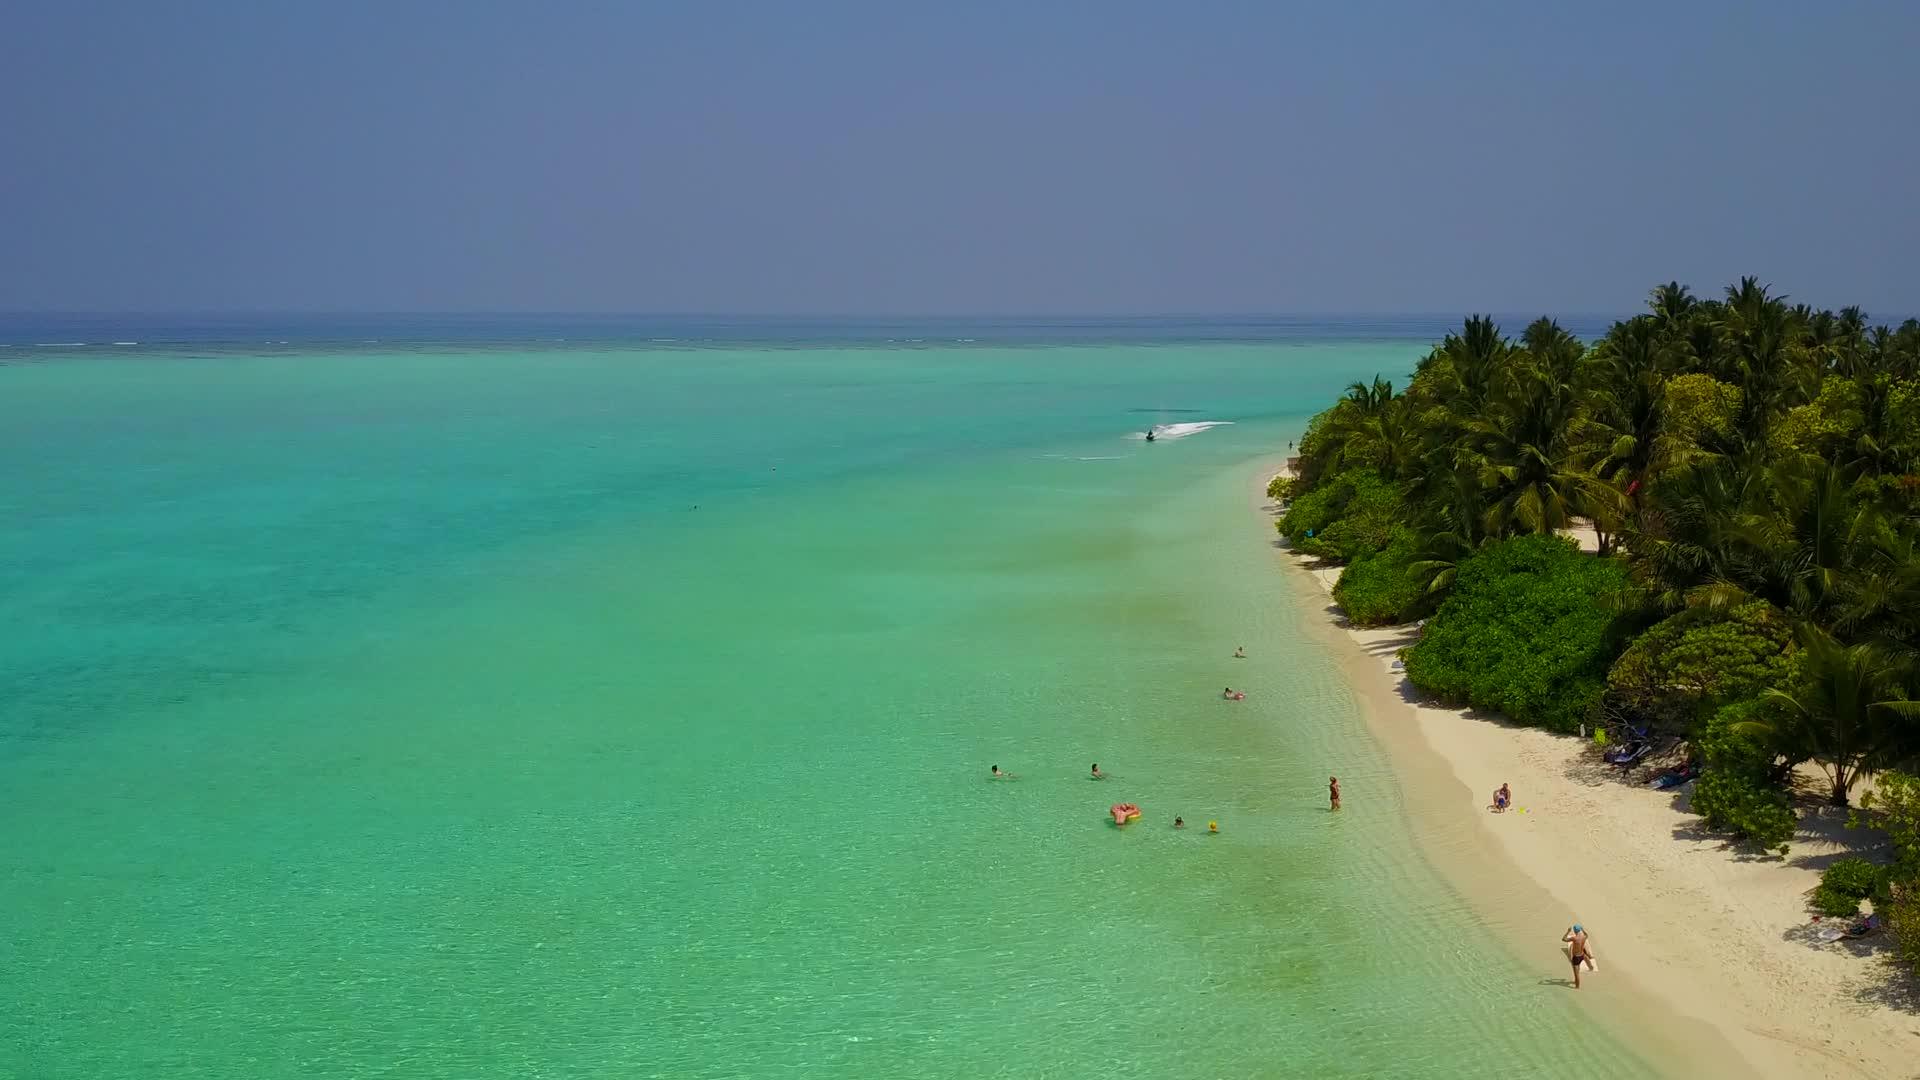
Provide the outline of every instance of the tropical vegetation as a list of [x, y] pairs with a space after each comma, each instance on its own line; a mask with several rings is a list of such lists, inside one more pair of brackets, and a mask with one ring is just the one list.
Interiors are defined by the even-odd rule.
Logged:
[[[1335, 595], [1357, 623], [1427, 622], [1405, 658], [1408, 679], [1433, 695], [1560, 731], [1590, 726], [1620, 739], [1660, 735], [1687, 742], [1703, 771], [1692, 801], [1709, 826], [1776, 848], [1794, 831], [1793, 778], [1817, 767], [1825, 801], [1847, 807], [1866, 786], [1903, 793], [1911, 816], [1920, 757], [1920, 321], [1875, 327], [1859, 309], [1814, 310], [1747, 278], [1708, 299], [1675, 282], [1653, 289], [1647, 309], [1587, 343], [1544, 317], [1511, 338], [1489, 317], [1472, 316], [1425, 355], [1404, 388], [1381, 378], [1354, 384], [1302, 436], [1296, 475], [1275, 494], [1292, 500], [1278, 526], [1297, 550], [1345, 566]], [[1831, 908], [1867, 899], [1892, 911], [1920, 907], [1920, 838], [1909, 837], [1899, 864], [1869, 883], [1850, 865], [1818, 899]], [[1920, 949], [1920, 924], [1906, 930]]]

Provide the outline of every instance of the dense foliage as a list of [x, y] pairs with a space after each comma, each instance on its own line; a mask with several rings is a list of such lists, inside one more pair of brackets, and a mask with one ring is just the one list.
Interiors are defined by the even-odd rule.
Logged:
[[1712, 828], [1728, 831], [1763, 848], [1778, 849], [1784, 854], [1796, 827], [1796, 819], [1786, 793], [1773, 778], [1775, 754], [1762, 734], [1767, 705], [1760, 698], [1723, 706], [1697, 728], [1692, 748], [1706, 768], [1697, 782], [1689, 805]]
[[1295, 499], [1281, 519], [1280, 527], [1290, 538], [1295, 549], [1307, 554], [1347, 562], [1377, 551], [1387, 545], [1401, 507], [1398, 491], [1374, 471], [1357, 471], [1343, 474]]
[[1884, 916], [1902, 956], [1920, 975], [1920, 779], [1904, 773], [1889, 771], [1877, 777], [1875, 790], [1862, 800], [1862, 810], [1855, 815], [1855, 823], [1871, 824], [1884, 830], [1891, 840], [1894, 856], [1892, 864], [1881, 868], [1870, 897], [1876, 912]]
[[1388, 543], [1379, 551], [1360, 555], [1344, 569], [1332, 593], [1350, 621], [1361, 626], [1388, 625], [1416, 617], [1427, 596], [1426, 586], [1412, 568], [1419, 557], [1417, 534], [1402, 525], [1392, 530]]
[[1447, 701], [1502, 711], [1517, 721], [1572, 732], [1586, 717], [1603, 690], [1605, 673], [1619, 642], [1618, 617], [1601, 603], [1602, 597], [1619, 593], [1625, 586], [1625, 569], [1618, 561], [1588, 558], [1569, 540], [1547, 536], [1525, 536], [1495, 542], [1461, 562], [1450, 596], [1429, 621], [1418, 643], [1406, 653], [1406, 671], [1411, 682]]
[[1791, 624], [1767, 603], [1751, 601], [1726, 610], [1704, 607], [1685, 609], [1656, 624], [1634, 640], [1608, 671], [1607, 684], [1619, 705], [1670, 729], [1685, 731], [1724, 705], [1753, 698], [1773, 687], [1787, 685], [1794, 668]]
[[[1653, 290], [1647, 313], [1614, 324], [1599, 341], [1582, 342], [1544, 318], [1510, 339], [1488, 317], [1472, 317], [1425, 355], [1403, 390], [1382, 379], [1353, 384], [1304, 434], [1292, 510], [1279, 526], [1301, 549], [1349, 565], [1341, 603], [1370, 622], [1434, 612], [1407, 660], [1409, 679], [1440, 698], [1501, 710], [1521, 721], [1568, 730], [1585, 720], [1688, 737], [1705, 768], [1692, 803], [1709, 822], [1771, 847], [1790, 839], [1795, 819], [1785, 785], [1793, 765], [1808, 761], [1826, 772], [1830, 802], [1846, 806], [1862, 778], [1920, 766], [1920, 320], [1875, 328], [1857, 308], [1828, 311], [1793, 305], [1749, 277], [1708, 300], [1673, 282]], [[1920, 886], [1887, 882], [1888, 907], [1920, 903]], [[1555, 535], [1591, 527], [1597, 554], [1580, 554]]]

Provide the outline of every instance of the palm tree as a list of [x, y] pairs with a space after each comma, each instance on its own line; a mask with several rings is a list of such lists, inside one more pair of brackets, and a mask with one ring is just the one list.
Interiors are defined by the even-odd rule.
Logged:
[[1789, 463], [1775, 467], [1769, 479], [1777, 514], [1757, 514], [1748, 522], [1739, 570], [1751, 590], [1801, 618], [1830, 620], [1837, 610], [1848, 602], [1854, 574], [1874, 522], [1870, 510], [1852, 499], [1850, 479], [1842, 469], [1831, 464], [1809, 471], [1798, 470]]
[[1589, 472], [1585, 420], [1573, 378], [1583, 348], [1560, 328], [1544, 320], [1529, 328], [1529, 343], [1522, 362], [1510, 366], [1494, 394], [1462, 424], [1464, 437], [1456, 452], [1457, 465], [1470, 469], [1486, 493], [1485, 530], [1494, 536], [1524, 533], [1554, 534], [1597, 509], [1612, 516], [1616, 511], [1614, 493]]
[[1853, 446], [1854, 459], [1849, 463], [1869, 476], [1900, 475], [1908, 470], [1902, 445], [1910, 434], [1900, 422], [1894, 403], [1896, 384], [1889, 378], [1877, 375], [1867, 375], [1851, 380], [1859, 390], [1860, 424]]
[[1405, 395], [1394, 395], [1392, 383], [1376, 375], [1371, 384], [1354, 381], [1329, 416], [1324, 432], [1329, 460], [1336, 468], [1351, 465], [1376, 469], [1389, 479], [1396, 480], [1410, 472], [1417, 457], [1420, 439]]
[[1639, 509], [1662, 429], [1661, 390], [1670, 373], [1669, 351], [1660, 336], [1658, 324], [1652, 317], [1643, 316], [1614, 325], [1593, 352], [1584, 395], [1587, 424], [1586, 439], [1595, 475], [1615, 487], [1625, 518], [1611, 518], [1596, 512], [1596, 528], [1600, 532], [1602, 553], [1611, 550], [1610, 534], [1617, 533]]
[[1449, 334], [1426, 362], [1438, 366], [1443, 396], [1450, 410], [1458, 415], [1473, 415], [1494, 390], [1501, 372], [1505, 369], [1512, 346], [1500, 333], [1498, 325], [1488, 316], [1477, 315], [1466, 318], [1459, 334]]
[[1844, 646], [1812, 624], [1803, 624], [1800, 635], [1804, 680], [1790, 690], [1771, 689], [1763, 696], [1782, 705], [1780, 719], [1752, 722], [1750, 728], [1765, 735], [1789, 758], [1815, 759], [1823, 765], [1831, 782], [1830, 801], [1835, 806], [1848, 806], [1849, 791], [1859, 779], [1899, 760], [1914, 748], [1912, 718], [1920, 715], [1920, 702], [1908, 700], [1905, 682], [1912, 673], [1912, 661], [1871, 642]]
[[1363, 456], [1388, 480], [1399, 482], [1416, 472], [1423, 444], [1422, 434], [1411, 403], [1404, 394], [1389, 399], [1382, 407], [1362, 421], [1355, 429], [1353, 438], [1359, 445], [1358, 453]]
[[1416, 523], [1415, 530], [1421, 539], [1421, 545], [1414, 561], [1409, 564], [1409, 571], [1425, 579], [1425, 594], [1436, 598], [1450, 590], [1455, 580], [1459, 563], [1487, 541], [1485, 493], [1470, 471], [1463, 469], [1448, 469], [1441, 474], [1444, 478], [1436, 487], [1434, 508], [1426, 518]]
[[1747, 598], [1739, 568], [1752, 523], [1771, 503], [1770, 474], [1743, 458], [1713, 455], [1664, 476], [1650, 490], [1643, 512], [1634, 518], [1624, 541], [1634, 556], [1633, 569], [1637, 586], [1654, 609], [1669, 612], [1706, 603], [1736, 603]]
[[1844, 308], [1834, 319], [1832, 340], [1830, 345], [1831, 365], [1834, 372], [1844, 377], [1858, 379], [1868, 374], [1870, 354], [1867, 348], [1867, 331], [1864, 312], [1857, 305]]
[[1393, 397], [1393, 384], [1377, 374], [1370, 385], [1357, 381], [1350, 384], [1343, 400], [1353, 403], [1363, 414], [1378, 413]]
[[1788, 408], [1808, 400], [1817, 384], [1818, 369], [1807, 362], [1803, 323], [1784, 302], [1786, 297], [1773, 297], [1754, 277], [1744, 277], [1737, 286], [1729, 286], [1721, 323], [1727, 353], [1724, 360], [1744, 394], [1738, 428], [1748, 443], [1764, 443], [1777, 417]]
[[1864, 640], [1877, 640], [1893, 649], [1910, 653], [1920, 650], [1920, 532], [1911, 527], [1897, 528], [1894, 521], [1882, 515], [1866, 531], [1860, 542], [1866, 553], [1856, 557], [1856, 574], [1847, 605], [1835, 620], [1836, 630]]
[[1544, 377], [1562, 384], [1571, 385], [1575, 380], [1577, 370], [1586, 353], [1586, 348], [1580, 341], [1550, 318], [1542, 317], [1529, 325], [1522, 335], [1523, 348], [1532, 367]]
[[1656, 325], [1666, 335], [1682, 330], [1693, 314], [1698, 302], [1687, 287], [1675, 281], [1671, 281], [1652, 290], [1649, 297], [1649, 303]]

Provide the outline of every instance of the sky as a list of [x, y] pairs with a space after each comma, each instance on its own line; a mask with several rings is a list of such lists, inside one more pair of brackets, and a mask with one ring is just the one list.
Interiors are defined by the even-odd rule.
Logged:
[[1749, 273], [1808, 303], [1890, 314], [1920, 311], [1920, 3], [1338, 3], [743, 3], [227, 2], [173, 3], [9, 0], [0, 77], [0, 311], [562, 311], [859, 315], [1628, 311], [1669, 278], [1708, 294]]

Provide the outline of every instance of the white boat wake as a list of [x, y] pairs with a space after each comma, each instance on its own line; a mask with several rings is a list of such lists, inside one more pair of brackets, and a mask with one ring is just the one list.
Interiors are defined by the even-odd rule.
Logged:
[[[1155, 425], [1152, 429], [1156, 441], [1174, 440], [1184, 438], [1218, 426], [1232, 425], [1232, 421], [1198, 421]], [[1129, 434], [1127, 438], [1136, 441], [1145, 441], [1145, 432], [1135, 432]]]

